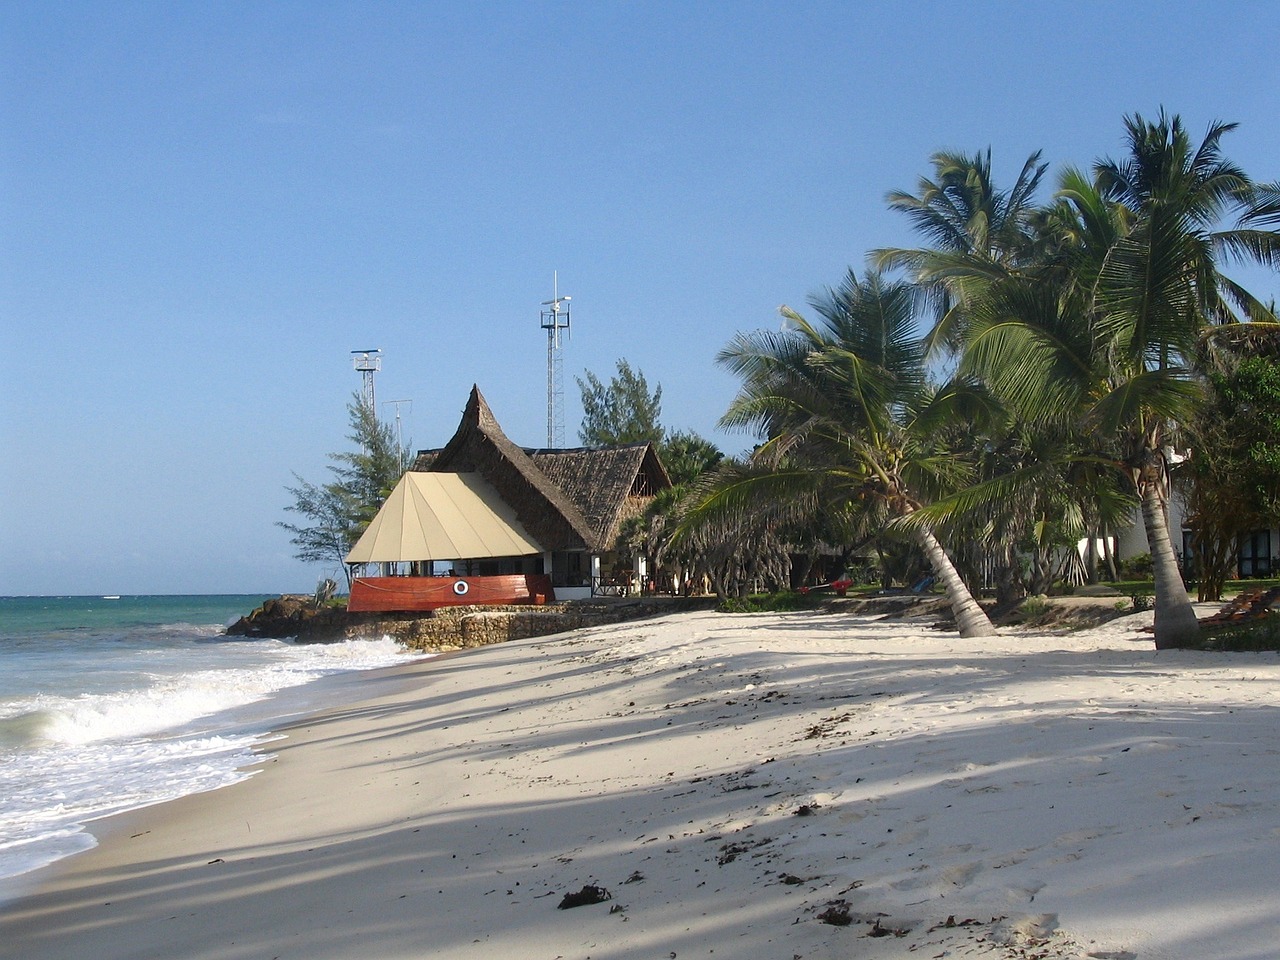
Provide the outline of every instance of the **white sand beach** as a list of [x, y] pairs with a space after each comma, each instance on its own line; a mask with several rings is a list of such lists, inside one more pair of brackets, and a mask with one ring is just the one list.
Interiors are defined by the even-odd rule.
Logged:
[[[100, 846], [41, 872], [37, 892], [0, 909], [0, 955], [17, 958], [199, 958], [203, 960], [406, 958], [586, 960], [720, 957], [741, 960], [945, 957], [1267, 960], [1280, 952], [1280, 656], [1153, 651], [1144, 613], [1071, 634], [1005, 629], [999, 638], [968, 641], [918, 622], [808, 613], [760, 616], [697, 613], [515, 642], [366, 675], [359, 699], [283, 728], [260, 772], [243, 783], [96, 823]], [[566, 910], [557, 905], [585, 886], [605, 887], [612, 899]]]

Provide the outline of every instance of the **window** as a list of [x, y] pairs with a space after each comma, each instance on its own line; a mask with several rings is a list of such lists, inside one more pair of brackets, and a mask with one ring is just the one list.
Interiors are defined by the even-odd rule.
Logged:
[[1260, 529], [1240, 536], [1238, 554], [1238, 575], [1242, 578], [1249, 578], [1270, 576], [1272, 571], [1270, 530]]
[[1187, 577], [1195, 577], [1199, 575], [1200, 560], [1198, 546], [1193, 530], [1184, 528], [1182, 532], [1182, 544], [1181, 563], [1183, 575]]
[[553, 556], [552, 573], [554, 586], [585, 586], [586, 580], [583, 563], [585, 555], [581, 552], [555, 552]]

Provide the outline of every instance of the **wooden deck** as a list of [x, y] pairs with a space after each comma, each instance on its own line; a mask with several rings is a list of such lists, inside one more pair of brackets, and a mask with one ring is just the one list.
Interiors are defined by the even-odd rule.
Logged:
[[550, 575], [515, 575], [454, 577], [363, 577], [352, 580], [348, 610], [354, 612], [408, 612], [427, 611], [448, 606], [478, 605], [539, 604], [555, 601]]

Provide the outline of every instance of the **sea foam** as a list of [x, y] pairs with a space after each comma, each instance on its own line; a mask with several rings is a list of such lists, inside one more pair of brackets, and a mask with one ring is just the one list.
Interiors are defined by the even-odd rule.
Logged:
[[[412, 658], [388, 639], [305, 646], [283, 641], [230, 641], [219, 636], [216, 628], [171, 623], [128, 632], [128, 636], [96, 636], [11, 645], [1, 652], [10, 671], [9, 684], [0, 700], [0, 878], [15, 877], [95, 844], [84, 825], [103, 816], [229, 785], [252, 774], [273, 717], [296, 712], [309, 704], [299, 696], [266, 707], [265, 700], [324, 676], [387, 666]], [[254, 723], [246, 722], [244, 709], [257, 704]], [[0, 898], [13, 894], [14, 886], [0, 883]]]

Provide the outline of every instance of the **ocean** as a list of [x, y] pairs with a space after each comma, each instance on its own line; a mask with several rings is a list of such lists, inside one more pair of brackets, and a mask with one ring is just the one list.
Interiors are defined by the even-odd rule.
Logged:
[[305, 686], [325, 676], [386, 666], [416, 658], [385, 638], [322, 645], [226, 637], [224, 627], [266, 600], [266, 596], [0, 597], [0, 899], [22, 889], [17, 877], [94, 845], [89, 823], [104, 816], [231, 784], [252, 775], [273, 721], [322, 705], [308, 701]]

